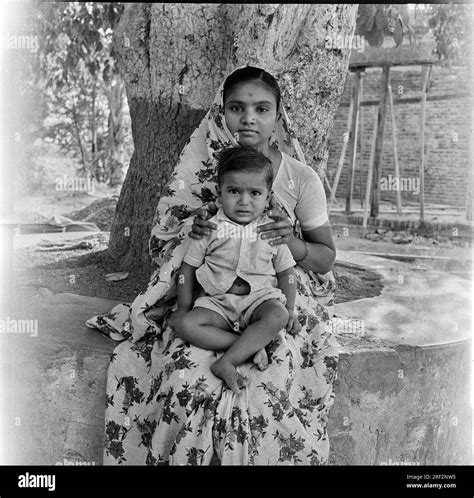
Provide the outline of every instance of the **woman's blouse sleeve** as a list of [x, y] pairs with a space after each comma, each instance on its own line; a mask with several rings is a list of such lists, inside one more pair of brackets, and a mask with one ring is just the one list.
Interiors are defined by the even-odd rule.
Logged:
[[295, 209], [295, 213], [299, 221], [303, 231], [308, 231], [319, 227], [328, 221], [327, 206], [326, 196], [323, 185], [317, 173], [311, 167], [307, 167], [301, 179], [300, 186], [300, 190], [297, 203]]

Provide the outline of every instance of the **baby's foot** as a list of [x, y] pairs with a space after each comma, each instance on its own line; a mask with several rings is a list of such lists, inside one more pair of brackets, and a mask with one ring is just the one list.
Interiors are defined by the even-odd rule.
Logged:
[[232, 364], [223, 357], [222, 357], [211, 365], [211, 370], [213, 374], [217, 377], [222, 379], [226, 384], [236, 395], [240, 394], [240, 389], [241, 389], [247, 386], [249, 382], [247, 378], [241, 375]]
[[268, 366], [268, 357], [265, 348], [263, 348], [255, 354], [253, 358], [253, 363], [257, 365], [257, 367], [261, 370], [265, 370]]

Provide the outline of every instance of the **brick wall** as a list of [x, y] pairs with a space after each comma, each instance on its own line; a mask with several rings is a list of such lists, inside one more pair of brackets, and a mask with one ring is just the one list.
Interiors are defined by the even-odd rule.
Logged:
[[[464, 207], [466, 200], [469, 159], [469, 140], [472, 106], [470, 97], [426, 102], [425, 138], [425, 202], [439, 203]], [[421, 66], [391, 67], [390, 78], [394, 100], [395, 120], [400, 178], [410, 178], [411, 188], [419, 184], [419, 169], [421, 158], [420, 138], [421, 102], [401, 104], [395, 102], [401, 98], [420, 97], [422, 85]], [[360, 206], [360, 193], [364, 197], [373, 131], [378, 106], [361, 106], [362, 130], [362, 154], [357, 153], [353, 192], [354, 206]], [[468, 68], [464, 66], [452, 67], [433, 66], [428, 97], [469, 92]], [[350, 72], [347, 77], [344, 93], [335, 120], [330, 146], [327, 175], [332, 186], [347, 126], [348, 104], [350, 99], [352, 76]], [[391, 119], [387, 104], [381, 177], [388, 180], [390, 174], [395, 177]], [[363, 79], [362, 102], [380, 99], [382, 69], [366, 69]], [[337, 191], [337, 198], [344, 198], [347, 193], [347, 181], [351, 141], [350, 137], [347, 149], [342, 173]], [[419, 196], [414, 188], [410, 191], [402, 191], [402, 201], [419, 203]], [[381, 200], [395, 201], [395, 191], [380, 189]], [[398, 90], [404, 91], [400, 98]]]

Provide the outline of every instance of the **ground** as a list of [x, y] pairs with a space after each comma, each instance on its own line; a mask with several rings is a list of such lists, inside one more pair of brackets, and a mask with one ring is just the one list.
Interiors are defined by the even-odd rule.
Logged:
[[[106, 251], [109, 232], [102, 232], [97, 234], [85, 236], [83, 240], [91, 245], [91, 249], [79, 249], [64, 251], [38, 251], [39, 246], [35, 246], [17, 249], [14, 255], [14, 280], [15, 286], [26, 286], [49, 289], [52, 293], [66, 292], [108, 299], [122, 300], [128, 302], [132, 302], [139, 292], [145, 289], [152, 271], [151, 267], [132, 270], [126, 279], [118, 281], [107, 281], [105, 275], [121, 271], [114, 260], [110, 259]], [[335, 274], [338, 284], [337, 302], [343, 302], [378, 295], [382, 287], [379, 275], [365, 268], [336, 263]]]

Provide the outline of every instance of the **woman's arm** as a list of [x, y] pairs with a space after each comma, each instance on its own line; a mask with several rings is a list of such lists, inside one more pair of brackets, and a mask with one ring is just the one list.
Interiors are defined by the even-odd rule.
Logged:
[[[287, 244], [296, 262], [301, 266], [317, 273], [324, 274], [332, 269], [336, 256], [336, 251], [330, 228], [329, 221], [321, 226], [312, 230], [302, 232], [304, 240], [295, 237], [291, 223], [285, 212], [277, 208], [273, 207], [267, 214], [276, 221], [258, 227], [257, 231], [262, 233], [261, 239], [275, 239], [268, 242], [272, 245]], [[307, 242], [308, 253], [306, 257], [306, 245], [304, 241]]]
[[[324, 274], [332, 270], [336, 255], [336, 250], [329, 223], [329, 221], [321, 226], [312, 230], [302, 232], [304, 241], [296, 237], [292, 237], [287, 244], [295, 260], [301, 260], [297, 263], [304, 268], [309, 269], [317, 273]], [[307, 249], [308, 253], [305, 258], [306, 250], [304, 240], [307, 244]]]

